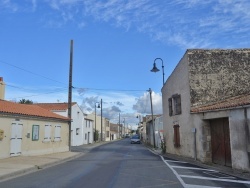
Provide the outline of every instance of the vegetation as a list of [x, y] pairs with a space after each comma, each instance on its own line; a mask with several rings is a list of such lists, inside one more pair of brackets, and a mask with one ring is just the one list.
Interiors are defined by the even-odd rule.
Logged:
[[21, 104], [33, 104], [33, 101], [24, 99], [22, 99], [18, 102]]
[[99, 139], [99, 132], [100, 131], [96, 130], [94, 132], [94, 141], [98, 141]]
[[165, 152], [166, 154], [166, 145], [164, 135], [162, 140], [161, 138], [161, 147], [163, 155]]

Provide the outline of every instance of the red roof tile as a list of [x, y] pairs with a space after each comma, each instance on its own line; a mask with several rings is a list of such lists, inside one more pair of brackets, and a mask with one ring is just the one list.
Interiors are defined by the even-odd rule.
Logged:
[[33, 116], [38, 117], [50, 118], [54, 118], [62, 120], [69, 120], [68, 118], [54, 113], [37, 105], [31, 104], [23, 104], [11, 102], [10, 101], [0, 100], [0, 114], [3, 113], [19, 115]]
[[205, 106], [192, 107], [191, 110], [191, 112], [197, 113], [200, 112], [212, 111], [221, 109], [225, 109], [238, 107], [248, 105], [250, 105], [250, 94], [247, 95], [234, 97], [230, 98], [214, 103], [205, 105]]
[[[67, 110], [68, 108], [68, 103], [38, 103], [34, 104], [37, 105], [48, 110]], [[75, 102], [70, 103], [72, 104], [72, 106], [78, 103]]]

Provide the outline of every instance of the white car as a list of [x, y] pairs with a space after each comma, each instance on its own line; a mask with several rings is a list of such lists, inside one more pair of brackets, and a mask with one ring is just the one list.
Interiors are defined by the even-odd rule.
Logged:
[[139, 135], [132, 135], [131, 140], [131, 144], [136, 143], [140, 144], [140, 139]]

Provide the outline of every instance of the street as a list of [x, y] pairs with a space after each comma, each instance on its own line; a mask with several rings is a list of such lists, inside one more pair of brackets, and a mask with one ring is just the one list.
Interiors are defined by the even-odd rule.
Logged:
[[[78, 158], [50, 168], [42, 169], [37, 172], [19, 177], [6, 181], [0, 183], [1, 188], [9, 187], [14, 188], [33, 187], [45, 187], [47, 188], [64, 187], [105, 188], [150, 187], [174, 187], [172, 188], [183, 187], [179, 181], [169, 168], [164, 164], [160, 157], [152, 153], [141, 144], [130, 144], [129, 138], [119, 141], [106, 144], [91, 150], [85, 155]], [[84, 150], [84, 146], [76, 147], [73, 149], [80, 152]]]
[[217, 172], [213, 170], [203, 168], [181, 161], [175, 160], [157, 155], [153, 153], [147, 148], [141, 144], [130, 144], [130, 138], [125, 139], [105, 144], [95, 148], [91, 148], [87, 149], [83, 146], [72, 147], [72, 151], [87, 153], [80, 157], [58, 165], [39, 170], [39, 171], [1, 182], [0, 183], [1, 188], [9, 187], [14, 188], [38, 187], [55, 188], [59, 187], [90, 188], [132, 188], [169, 187], [173, 188], [182, 187], [198, 188], [207, 187], [249, 187], [250, 182], [245, 180]]

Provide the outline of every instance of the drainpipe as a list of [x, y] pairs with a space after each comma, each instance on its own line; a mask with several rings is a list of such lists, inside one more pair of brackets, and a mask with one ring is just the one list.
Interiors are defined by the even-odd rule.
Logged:
[[196, 141], [196, 128], [192, 128], [192, 132], [194, 133], [194, 144], [193, 142], [194, 148], [194, 160], [197, 160], [197, 154]]

